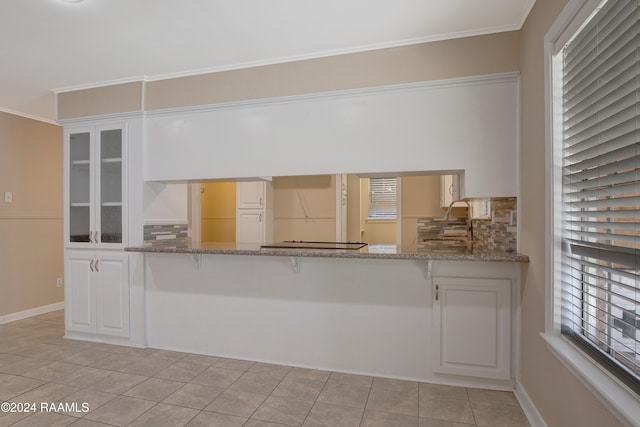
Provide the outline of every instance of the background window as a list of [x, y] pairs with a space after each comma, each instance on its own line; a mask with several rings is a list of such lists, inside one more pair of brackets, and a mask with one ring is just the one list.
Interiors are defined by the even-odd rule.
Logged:
[[368, 219], [396, 219], [396, 204], [397, 198], [396, 194], [397, 182], [396, 178], [369, 178], [369, 202]]

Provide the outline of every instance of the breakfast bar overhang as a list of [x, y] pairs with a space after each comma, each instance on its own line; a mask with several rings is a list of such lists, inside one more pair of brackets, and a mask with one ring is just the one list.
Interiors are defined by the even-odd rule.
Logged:
[[132, 247], [126, 251], [144, 253], [145, 324], [148, 347], [328, 370], [443, 383], [489, 385], [495, 388], [513, 388], [514, 381], [520, 266], [529, 259], [522, 254], [473, 251], [461, 253], [403, 253], [385, 248], [368, 247], [358, 250], [260, 249], [259, 245], [243, 245], [203, 243], [182, 248]]

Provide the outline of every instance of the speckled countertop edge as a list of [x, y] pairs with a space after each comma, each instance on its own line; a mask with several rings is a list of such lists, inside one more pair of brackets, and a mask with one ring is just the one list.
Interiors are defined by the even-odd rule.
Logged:
[[188, 246], [173, 247], [151, 246], [138, 246], [124, 248], [129, 252], [156, 253], [169, 253], [221, 255], [270, 256], [302, 257], [337, 258], [360, 259], [418, 260], [461, 261], [508, 262], [529, 263], [529, 257], [523, 254], [492, 251], [482, 251], [476, 250], [463, 253], [431, 252], [378, 252], [366, 250], [328, 250], [306, 249], [261, 249], [257, 246], [249, 249], [223, 247], [229, 245], [222, 245], [216, 248], [214, 244], [206, 244], [207, 248], [197, 244]]

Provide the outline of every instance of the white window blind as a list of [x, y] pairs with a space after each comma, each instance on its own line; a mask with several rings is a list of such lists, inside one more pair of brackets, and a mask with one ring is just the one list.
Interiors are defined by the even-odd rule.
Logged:
[[590, 19], [567, 44], [562, 52], [562, 112], [563, 116], [562, 169], [562, 333], [578, 344], [634, 390], [640, 392], [640, 222], [640, 110], [638, 81], [640, 77], [639, 0], [611, 0], [602, 4]]
[[373, 219], [396, 219], [396, 188], [397, 182], [396, 178], [369, 178], [369, 203], [368, 218]]

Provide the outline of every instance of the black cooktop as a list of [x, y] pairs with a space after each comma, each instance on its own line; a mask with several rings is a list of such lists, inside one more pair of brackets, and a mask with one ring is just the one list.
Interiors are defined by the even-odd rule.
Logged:
[[367, 243], [359, 242], [324, 242], [302, 241], [297, 241], [293, 240], [291, 241], [286, 241], [262, 245], [261, 248], [269, 248], [278, 249], [282, 248], [291, 249], [318, 249], [341, 250], [356, 250], [368, 245]]

